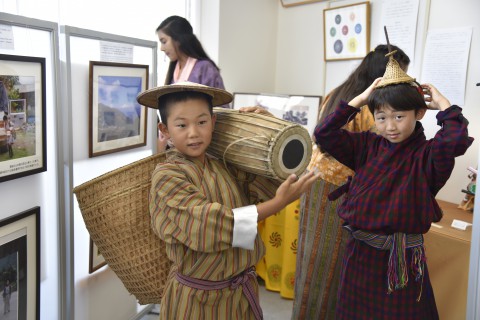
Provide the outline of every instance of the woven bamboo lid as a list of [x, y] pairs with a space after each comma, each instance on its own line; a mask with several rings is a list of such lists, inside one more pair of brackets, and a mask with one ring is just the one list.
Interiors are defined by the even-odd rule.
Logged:
[[399, 64], [392, 56], [398, 51], [395, 50], [389, 53], [385, 56], [389, 56], [389, 60], [387, 64], [386, 69], [381, 81], [377, 84], [376, 88], [383, 87], [390, 85], [402, 83], [410, 83], [415, 82], [415, 78], [411, 77], [403, 71]]
[[394, 59], [393, 55], [398, 51], [396, 50], [391, 51], [391, 47], [386, 26], [384, 26], [384, 30], [388, 47], [389, 53], [384, 56], [389, 57], [389, 60], [387, 64], [386, 69], [381, 81], [379, 82], [375, 88], [385, 87], [385, 86], [403, 83], [409, 83], [417, 87], [415, 79], [406, 74], [406, 72], [402, 70], [398, 62]]

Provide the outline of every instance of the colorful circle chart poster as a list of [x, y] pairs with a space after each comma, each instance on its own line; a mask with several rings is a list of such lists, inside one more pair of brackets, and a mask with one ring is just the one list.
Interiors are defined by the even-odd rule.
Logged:
[[369, 49], [370, 29], [370, 13], [369, 2], [355, 4], [334, 8], [324, 9], [324, 57], [325, 61], [337, 60], [360, 59], [364, 58]]

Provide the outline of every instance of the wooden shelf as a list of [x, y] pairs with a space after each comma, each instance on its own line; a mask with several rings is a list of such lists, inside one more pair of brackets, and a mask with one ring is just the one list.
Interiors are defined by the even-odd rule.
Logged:
[[466, 230], [461, 230], [451, 227], [451, 225], [454, 219], [463, 221], [465, 222], [472, 223], [473, 219], [473, 212], [459, 209], [457, 204], [452, 203], [440, 200], [437, 200], [440, 206], [443, 211], [444, 215], [440, 222], [433, 224], [429, 232], [437, 233], [460, 240], [471, 242], [472, 228], [470, 225]]

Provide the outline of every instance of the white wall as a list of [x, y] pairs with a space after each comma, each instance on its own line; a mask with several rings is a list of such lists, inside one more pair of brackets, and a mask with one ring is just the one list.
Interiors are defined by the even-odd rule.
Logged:
[[232, 92], [274, 92], [275, 88], [274, 79], [276, 68], [277, 18], [277, 0], [271, 0], [222, 0], [220, 4], [219, 53], [218, 63], [225, 83], [226, 89]]
[[465, 105], [463, 108], [463, 112], [466, 118], [470, 121], [469, 132], [476, 139], [465, 155], [457, 159], [455, 168], [450, 179], [438, 195], [439, 198], [448, 201], [457, 203], [463, 198], [463, 194], [460, 189], [465, 188], [468, 183], [466, 167], [471, 166], [476, 167], [479, 161], [478, 156], [479, 152], [480, 134], [480, 109], [478, 106], [480, 99], [480, 87], [476, 87], [476, 83], [480, 82], [480, 62], [478, 58], [480, 55], [480, 21], [478, 18], [480, 11], [480, 1], [476, 0], [462, 0], [454, 2], [447, 0], [431, 0], [431, 3], [428, 28], [431, 30], [441, 28], [469, 27], [473, 27], [472, 41], [471, 45], [467, 75], [465, 93]]
[[320, 3], [312, 5], [303, 5], [285, 8], [281, 6], [280, 1], [278, 1], [278, 7], [277, 61], [276, 66], [275, 89], [277, 93], [286, 94], [323, 95], [323, 89], [325, 77], [325, 64], [323, 60], [323, 10], [326, 6], [326, 3]]

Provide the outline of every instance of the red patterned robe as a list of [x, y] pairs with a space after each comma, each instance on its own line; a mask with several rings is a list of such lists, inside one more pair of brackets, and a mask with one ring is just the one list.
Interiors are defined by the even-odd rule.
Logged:
[[[414, 131], [410, 137], [401, 143], [395, 144], [372, 132], [351, 133], [341, 128], [360, 111], [344, 103], [339, 106], [315, 131], [316, 140], [323, 150], [356, 172], [347, 190], [344, 200], [336, 211], [346, 223], [354, 228], [378, 234], [391, 234], [399, 232], [407, 234], [423, 234], [428, 231], [432, 223], [441, 220], [442, 213], [434, 197], [449, 178], [454, 167], [455, 157], [463, 155], [473, 141], [467, 130], [468, 121], [464, 118], [458, 105], [437, 113], [438, 124], [442, 126], [433, 139], [426, 140], [422, 125], [418, 121]], [[407, 249], [406, 256], [409, 278], [406, 288], [387, 293], [387, 276], [389, 252], [376, 249], [358, 240], [350, 238], [344, 255], [341, 273], [336, 314], [336, 319], [439, 319], [426, 265], [423, 281], [415, 281], [410, 269], [411, 257], [411, 249]]]

